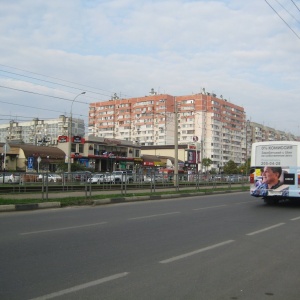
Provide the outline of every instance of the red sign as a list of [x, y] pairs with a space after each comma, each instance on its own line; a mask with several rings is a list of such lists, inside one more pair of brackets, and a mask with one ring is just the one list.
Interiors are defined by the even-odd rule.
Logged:
[[60, 143], [64, 143], [68, 142], [68, 136], [58, 136], [58, 142]]

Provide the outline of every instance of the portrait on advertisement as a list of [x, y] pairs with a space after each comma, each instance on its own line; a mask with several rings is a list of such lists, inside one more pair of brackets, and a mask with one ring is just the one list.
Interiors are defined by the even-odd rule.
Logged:
[[265, 166], [262, 171], [261, 175], [262, 175], [260, 180], [256, 182], [255, 186], [257, 187], [251, 191], [251, 195], [256, 197], [263, 196], [263, 197], [268, 195], [268, 190], [273, 190], [282, 192], [282, 196], [288, 196], [288, 186], [283, 186], [284, 180], [284, 174], [288, 172], [284, 170], [281, 167]]

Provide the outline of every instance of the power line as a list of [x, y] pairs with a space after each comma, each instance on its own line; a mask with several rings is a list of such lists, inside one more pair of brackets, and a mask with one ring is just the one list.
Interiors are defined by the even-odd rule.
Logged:
[[[31, 79], [32, 79], [40, 81], [57, 85], [74, 89], [78, 90], [82, 90], [82, 89], [66, 85], [54, 82], [53, 82], [46, 80], [41, 79], [29, 76], [16, 73], [3, 70], [0, 70], [2, 72], [19, 76], [25, 77]], [[88, 90], [85, 91], [91, 93], [92, 93], [108, 97], [111, 95], [103, 94], [99, 93]], [[11, 78], [15, 78], [13, 77], [8, 77]]]
[[[100, 90], [112, 94], [116, 93], [114, 90], [114, 92], [107, 90], [99, 88], [96, 88], [91, 86], [78, 83], [70, 81], [69, 81], [55, 77], [50, 76], [34, 72], [18, 68], [2, 64], [0, 64], [0, 66], [2, 66], [8, 68], [14, 69], [20, 71], [29, 73], [45, 77], [69, 83], [81, 86], [82, 87], [92, 88], [92, 89], [96, 90]], [[130, 96], [123, 94], [124, 96], [129, 97], [131, 97]], [[93, 93], [95, 93], [94, 91]]]
[[[54, 98], [67, 101], [80, 103], [83, 104], [90, 104], [88, 103], [71, 99], [64, 98], [55, 96], [38, 93], [29, 91], [12, 88], [3, 86], [0, 85], [0, 87], [4, 88], [9, 89], [15, 90], [28, 93], [35, 94], [52, 98]], [[0, 103], [8, 104], [11, 105], [24, 107], [29, 108], [38, 109], [36, 110], [41, 110], [49, 112], [55, 112], [60, 114], [64, 114], [64, 112], [56, 110], [37, 107], [38, 106], [33, 106], [21, 104], [18, 104], [0, 100]], [[88, 115], [85, 115], [73, 113], [75, 115], [83, 117], [88, 118]]]
[[297, 37], [299, 40], [300, 38], [300, 37], [291, 27], [279, 14], [272, 6], [267, 0], [264, 1], [270, 6], [270, 7], [278, 16], [288, 27]]
[[55, 110], [42, 108], [36, 107], [31, 106], [22, 104], [17, 104], [4, 101], [1, 101], [0, 99], [0, 103], [9, 104], [11, 105], [24, 107], [29, 108], [33, 108], [39, 110], [43, 110], [55, 112], [61, 113], [61, 111], [57, 111]]
[[291, 0], [291, 1], [298, 10], [300, 13], [300, 9], [299, 8], [293, 0]]
[[274, 0], [290, 15], [296, 22], [300, 23], [286, 8], [277, 0]]
[[49, 95], [44, 94], [30, 91], [18, 89], [17, 88], [13, 88], [0, 85], [1, 88], [4, 88], [18, 91], [28, 93], [34, 94], [42, 96], [54, 98], [67, 101], [74, 102], [72, 101], [79, 103], [85, 104], [89, 104], [90, 103], [76, 100], [74, 101], [73, 99], [69, 99], [60, 97]]

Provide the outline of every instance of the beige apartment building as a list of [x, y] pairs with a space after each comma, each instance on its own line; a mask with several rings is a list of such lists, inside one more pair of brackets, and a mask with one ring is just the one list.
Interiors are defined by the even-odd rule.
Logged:
[[296, 136], [290, 133], [282, 131], [283, 130], [277, 130], [268, 126], [254, 122], [247, 121], [247, 128], [248, 126], [247, 136], [250, 142], [252, 143], [256, 142], [273, 141], [300, 141], [299, 137]]
[[[124, 99], [116, 97], [108, 101], [91, 103], [89, 109], [89, 133], [99, 137], [112, 138], [132, 141], [142, 146], [167, 145], [174, 145], [178, 138], [178, 144], [193, 144], [200, 152], [200, 157], [194, 161], [201, 168], [201, 158], [210, 158], [213, 162], [211, 168], [220, 169], [231, 159], [239, 165], [245, 163], [247, 150], [246, 135], [246, 119], [244, 108], [213, 94], [205, 92], [182, 96], [176, 96], [154, 93], [153, 88], [149, 96]], [[169, 155], [174, 156], [174, 152]]]

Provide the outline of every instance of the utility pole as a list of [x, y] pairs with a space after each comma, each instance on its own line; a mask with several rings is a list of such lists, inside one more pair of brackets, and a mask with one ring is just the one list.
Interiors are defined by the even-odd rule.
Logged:
[[175, 117], [174, 124], [174, 148], [175, 152], [174, 167], [174, 187], [178, 190], [178, 151], [178, 109], [177, 104], [176, 97], [174, 97], [174, 119]]

